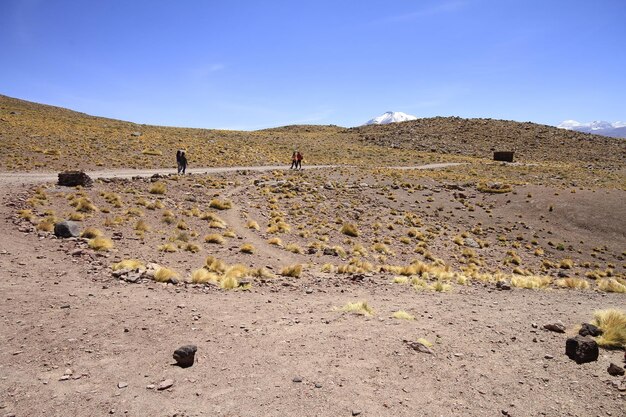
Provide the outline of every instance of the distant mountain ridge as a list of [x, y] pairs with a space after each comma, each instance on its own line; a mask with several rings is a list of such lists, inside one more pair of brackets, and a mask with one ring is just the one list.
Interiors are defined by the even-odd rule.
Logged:
[[396, 112], [388, 111], [383, 114], [368, 121], [363, 125], [377, 125], [408, 121], [417, 119], [417, 117], [401, 112]]
[[605, 121], [595, 121], [587, 123], [583, 123], [573, 120], [566, 120], [556, 126], [562, 129], [578, 131], [578, 132], [589, 133], [606, 136], [620, 138], [626, 138], [626, 122], [617, 121], [612, 123]]

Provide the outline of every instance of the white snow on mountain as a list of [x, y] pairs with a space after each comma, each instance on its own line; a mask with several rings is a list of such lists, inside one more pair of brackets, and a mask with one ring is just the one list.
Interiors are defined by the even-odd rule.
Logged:
[[617, 121], [613, 123], [605, 121], [594, 121], [587, 123], [583, 123], [573, 120], [566, 120], [556, 126], [559, 128], [570, 130], [613, 137], [626, 138], [626, 122]]
[[393, 112], [389, 111], [385, 113], [366, 122], [365, 125], [383, 124], [387, 124], [391, 123], [408, 121], [417, 119], [417, 117], [401, 112]]

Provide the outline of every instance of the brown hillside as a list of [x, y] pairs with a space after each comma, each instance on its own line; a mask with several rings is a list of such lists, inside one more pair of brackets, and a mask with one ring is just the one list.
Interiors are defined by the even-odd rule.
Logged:
[[616, 167], [623, 166], [626, 159], [626, 141], [618, 139], [560, 129], [550, 126], [527, 122], [523, 123], [503, 120], [485, 119], [465, 119], [457, 117], [436, 117], [386, 125], [364, 126], [353, 129], [365, 143], [372, 143], [378, 145], [489, 158], [494, 150], [516, 151], [516, 159], [524, 161], [579, 161], [589, 164], [597, 164], [604, 167]]

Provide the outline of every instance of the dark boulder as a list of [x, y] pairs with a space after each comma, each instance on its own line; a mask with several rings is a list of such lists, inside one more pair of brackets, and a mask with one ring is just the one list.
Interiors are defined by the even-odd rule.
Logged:
[[197, 350], [197, 346], [193, 345], [185, 345], [175, 350], [173, 357], [176, 361], [178, 366], [185, 368], [190, 367], [194, 364], [195, 354]]
[[613, 363], [610, 363], [609, 367], [607, 368], [607, 372], [612, 376], [621, 376], [625, 374], [626, 372], [624, 368]]
[[54, 232], [55, 236], [62, 238], [79, 237], [80, 235], [80, 229], [78, 223], [71, 221], [62, 221], [54, 224]]
[[599, 353], [599, 349], [595, 340], [588, 336], [582, 336], [578, 335], [572, 338], [568, 338], [566, 342], [566, 355], [571, 359], [575, 361], [579, 364], [595, 361], [598, 359]]
[[599, 336], [603, 334], [603, 331], [599, 328], [591, 324], [587, 323], [583, 323], [581, 328], [578, 333], [579, 335], [584, 336], [591, 336], [595, 337]]
[[90, 187], [93, 183], [92, 179], [85, 173], [81, 171], [65, 171], [58, 174], [58, 185], [72, 187], [77, 186]]

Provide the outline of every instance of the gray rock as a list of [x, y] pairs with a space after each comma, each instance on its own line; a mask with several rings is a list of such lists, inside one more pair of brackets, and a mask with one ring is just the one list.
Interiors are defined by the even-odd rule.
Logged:
[[78, 223], [71, 221], [62, 221], [55, 224], [54, 228], [54, 232], [55, 236], [62, 238], [79, 237], [80, 235], [80, 229]]
[[626, 371], [622, 367], [617, 365], [613, 363], [610, 363], [609, 367], [607, 368], [607, 372], [612, 376], [620, 376], [624, 375]]
[[575, 361], [579, 364], [595, 361], [598, 359], [599, 353], [599, 349], [595, 340], [588, 336], [582, 336], [578, 335], [572, 338], [568, 338], [566, 342], [566, 355], [571, 359]]
[[58, 174], [58, 186], [64, 186], [73, 187], [77, 186], [90, 187], [93, 183], [92, 179], [85, 173], [81, 171], [65, 171]]
[[543, 326], [544, 329], [555, 332], [560, 333], [565, 333], [566, 328], [564, 324], [562, 322], [558, 321], [557, 322], [545, 324]]
[[472, 238], [466, 238], [465, 237], [464, 244], [467, 247], [476, 248], [480, 248], [480, 245]]
[[197, 350], [197, 346], [193, 345], [186, 345], [180, 347], [173, 352], [173, 357], [176, 361], [178, 366], [185, 368], [190, 367], [194, 364], [195, 354]]
[[171, 379], [166, 379], [158, 384], [156, 388], [160, 391], [163, 390], [167, 389], [173, 386], [174, 385], [174, 381]]
[[420, 342], [416, 341], [412, 341], [404, 340], [404, 341], [408, 346], [410, 348], [416, 351], [421, 353], [434, 354], [434, 352], [427, 346]]
[[303, 381], [302, 377], [297, 376], [293, 378], [292, 381], [293, 382], [297, 383], [301, 383]]

